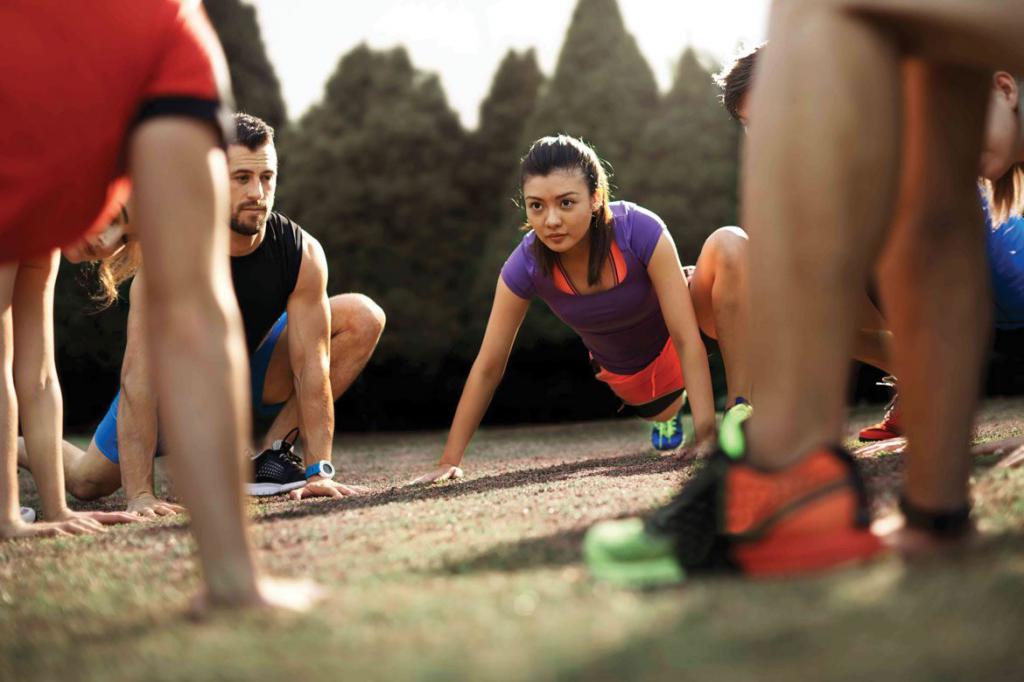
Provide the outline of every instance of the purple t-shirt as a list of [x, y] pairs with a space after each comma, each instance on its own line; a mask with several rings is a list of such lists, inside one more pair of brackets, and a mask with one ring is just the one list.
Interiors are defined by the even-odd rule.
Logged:
[[596, 361], [604, 368], [616, 374], [634, 374], [650, 364], [660, 353], [670, 337], [647, 268], [659, 239], [666, 230], [664, 223], [657, 215], [633, 203], [619, 201], [610, 204], [613, 217], [613, 235], [626, 264], [626, 277], [617, 285], [606, 291], [584, 295], [568, 294], [559, 289], [551, 277], [544, 275], [533, 254], [533, 247], [536, 237], [533, 231], [528, 232], [504, 264], [501, 273], [502, 279], [513, 293], [524, 299], [541, 298], [557, 316], [577, 333]]

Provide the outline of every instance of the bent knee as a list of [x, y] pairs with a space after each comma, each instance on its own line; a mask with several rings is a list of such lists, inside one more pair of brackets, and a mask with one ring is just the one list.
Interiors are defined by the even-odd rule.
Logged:
[[705, 248], [715, 261], [716, 270], [734, 272], [746, 271], [749, 257], [748, 252], [749, 239], [747, 233], [741, 228], [734, 226], [726, 226], [718, 229], [709, 236], [705, 242]]
[[386, 316], [382, 308], [368, 296], [361, 294], [347, 294], [331, 298], [332, 319], [337, 320], [336, 327], [352, 333], [375, 343], [382, 333], [386, 323]]
[[69, 476], [66, 482], [66, 489], [72, 496], [81, 501], [92, 501], [113, 494], [120, 486], [120, 480], [113, 480], [97, 476], [86, 475]]

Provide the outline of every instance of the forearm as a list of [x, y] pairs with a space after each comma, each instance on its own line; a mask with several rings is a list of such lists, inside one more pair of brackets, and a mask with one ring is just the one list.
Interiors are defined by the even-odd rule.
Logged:
[[55, 375], [46, 378], [42, 385], [30, 391], [19, 391], [18, 395], [26, 451], [29, 463], [41, 500], [44, 518], [55, 519], [67, 511], [62, 458], [62, 401], [60, 388]]
[[503, 371], [481, 368], [476, 363], [471, 370], [459, 401], [448, 437], [440, 462], [441, 466], [457, 466], [461, 463], [466, 449], [477, 429], [502, 378]]
[[300, 429], [305, 446], [303, 453], [304, 463], [306, 467], [322, 460], [331, 461], [334, 430], [334, 406], [331, 394], [327, 369], [321, 371], [317, 363], [309, 363], [316, 366], [296, 376], [295, 392], [299, 399]]
[[706, 350], [701, 340], [697, 338], [684, 344], [676, 343], [677, 352], [679, 352], [681, 365], [693, 417], [697, 441], [702, 442], [716, 435], [716, 422], [713, 391]]
[[141, 496], [154, 494], [153, 471], [153, 464], [157, 443], [157, 406], [149, 391], [135, 391], [123, 389], [118, 414], [118, 445], [122, 483], [126, 499], [130, 501]]

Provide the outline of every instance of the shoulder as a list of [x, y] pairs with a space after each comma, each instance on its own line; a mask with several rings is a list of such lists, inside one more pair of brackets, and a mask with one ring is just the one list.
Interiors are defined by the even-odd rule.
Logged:
[[523, 237], [517, 246], [511, 253], [506, 261], [506, 265], [510, 264], [517, 268], [521, 268], [527, 271], [531, 276], [535, 270], [536, 261], [533, 250], [536, 237], [534, 232], [530, 229]]
[[306, 234], [299, 224], [286, 215], [275, 211], [271, 212], [267, 220], [267, 227], [268, 231], [272, 231], [276, 234], [283, 235], [290, 235], [298, 239], [301, 235]]
[[633, 202], [617, 201], [610, 204], [616, 228], [630, 233], [641, 232], [639, 233], [660, 232], [666, 228], [664, 221], [654, 212]]
[[535, 290], [534, 277], [537, 270], [536, 263], [533, 253], [533, 246], [537, 236], [530, 230], [522, 239], [506, 260], [501, 272], [501, 278], [514, 293], [522, 298], [531, 298]]
[[627, 245], [645, 266], [648, 264], [656, 246], [662, 235], [668, 232], [665, 223], [657, 214], [650, 210], [631, 202], [619, 201], [610, 205], [613, 214], [614, 222], [613, 228], [619, 242]]

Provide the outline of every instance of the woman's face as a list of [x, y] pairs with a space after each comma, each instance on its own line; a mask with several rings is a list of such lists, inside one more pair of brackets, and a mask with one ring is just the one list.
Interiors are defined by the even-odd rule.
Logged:
[[1021, 143], [1020, 94], [1016, 79], [1008, 72], [997, 72], [994, 77], [987, 120], [986, 131], [981, 160], [980, 175], [986, 179], [995, 180], [1003, 176], [1011, 166], [1019, 160]]
[[592, 217], [598, 203], [596, 195], [591, 195], [582, 171], [574, 170], [556, 170], [545, 176], [529, 176], [523, 184], [523, 190], [528, 223], [542, 243], [556, 253], [564, 254], [585, 243]]
[[75, 263], [105, 259], [113, 256], [123, 248], [129, 235], [133, 234], [132, 224], [127, 219], [127, 209], [123, 208], [117, 217], [101, 232], [87, 236], [71, 245], [63, 248], [62, 252], [69, 261]]

